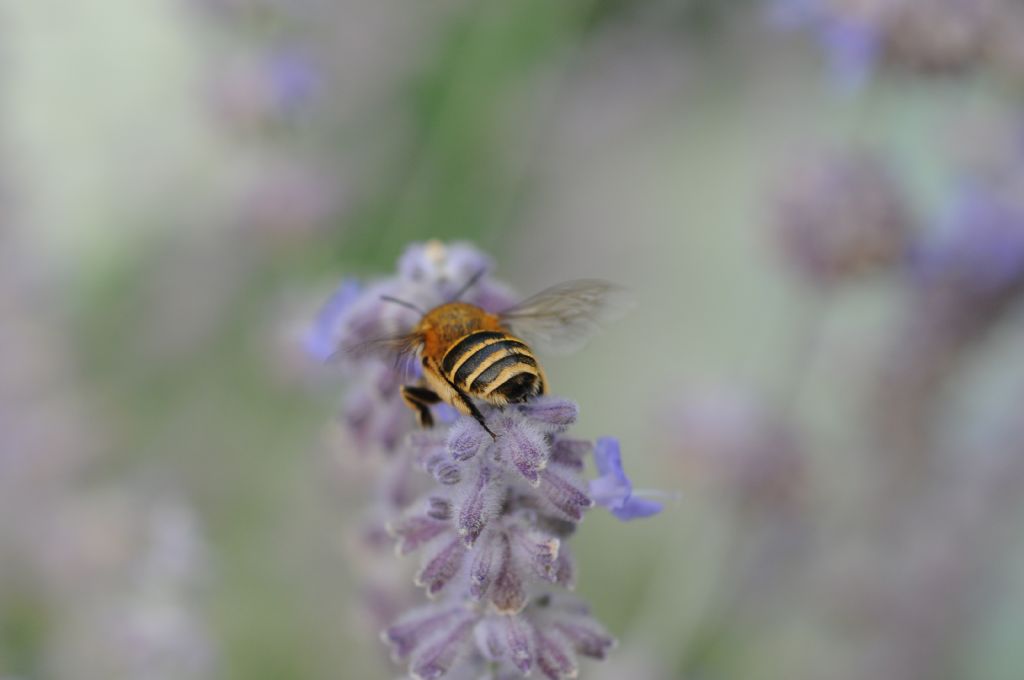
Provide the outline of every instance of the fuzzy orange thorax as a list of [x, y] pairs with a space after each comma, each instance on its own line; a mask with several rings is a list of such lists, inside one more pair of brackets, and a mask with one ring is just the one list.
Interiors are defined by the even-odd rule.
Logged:
[[496, 314], [491, 314], [479, 307], [467, 303], [453, 302], [431, 309], [421, 320], [415, 332], [423, 339], [423, 355], [439, 361], [450, 347], [461, 338], [476, 331], [486, 330], [493, 331], [504, 331]]

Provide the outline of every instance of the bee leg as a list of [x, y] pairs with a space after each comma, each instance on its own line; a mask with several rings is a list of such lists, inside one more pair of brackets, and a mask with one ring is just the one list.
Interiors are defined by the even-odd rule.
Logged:
[[460, 391], [456, 390], [455, 394], [455, 398], [461, 406], [460, 410], [463, 410], [473, 417], [493, 439], [497, 439], [496, 435], [489, 429], [483, 415], [476, 406], [465, 394]]
[[428, 388], [413, 386], [403, 386], [401, 389], [401, 395], [406, 404], [416, 411], [418, 424], [422, 427], [428, 428], [433, 427], [434, 423], [433, 417], [428, 406], [441, 402], [441, 399], [437, 394]]

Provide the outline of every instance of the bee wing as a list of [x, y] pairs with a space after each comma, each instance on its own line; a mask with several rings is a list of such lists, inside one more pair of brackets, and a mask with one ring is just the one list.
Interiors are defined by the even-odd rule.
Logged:
[[421, 345], [421, 338], [415, 333], [396, 336], [377, 338], [353, 344], [342, 344], [330, 358], [331, 361], [343, 361], [353, 359], [357, 360], [371, 357], [375, 357], [394, 361], [396, 366], [407, 366], [417, 353]]
[[602, 325], [619, 317], [630, 307], [630, 301], [625, 289], [612, 283], [600, 280], [587, 279], [566, 282], [547, 289], [529, 298], [500, 314], [501, 321], [511, 333], [544, 350], [553, 353], [569, 353], [582, 347], [599, 329]]

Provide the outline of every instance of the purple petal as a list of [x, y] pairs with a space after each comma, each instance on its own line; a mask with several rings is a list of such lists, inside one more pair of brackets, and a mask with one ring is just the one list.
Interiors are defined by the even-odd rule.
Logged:
[[659, 513], [663, 508], [662, 504], [651, 500], [631, 497], [619, 506], [611, 509], [611, 511], [616, 517], [622, 521], [626, 521], [649, 517]]
[[594, 449], [594, 459], [599, 474], [603, 476], [611, 476], [625, 484], [629, 483], [625, 475], [621, 460], [620, 445], [617, 439], [610, 437], [602, 437], [597, 440]]
[[588, 490], [596, 503], [607, 508], [618, 518], [623, 521], [650, 516], [661, 511], [662, 505], [656, 502], [632, 497], [632, 485], [623, 469], [619, 444], [614, 438], [602, 437], [597, 441], [594, 452], [596, 466], [601, 474], [598, 478], [590, 481]]
[[623, 481], [610, 475], [599, 477], [589, 482], [589, 492], [595, 503], [608, 508], [614, 508], [623, 504], [631, 495], [631, 486], [627, 480]]

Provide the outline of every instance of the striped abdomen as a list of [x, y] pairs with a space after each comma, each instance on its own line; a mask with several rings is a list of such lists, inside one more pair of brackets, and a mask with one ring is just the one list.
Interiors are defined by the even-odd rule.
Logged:
[[452, 345], [442, 358], [441, 369], [446, 379], [461, 391], [496, 404], [522, 402], [528, 398], [545, 392], [543, 373], [531, 351], [523, 342], [505, 333], [494, 331], [476, 331], [462, 338]]

